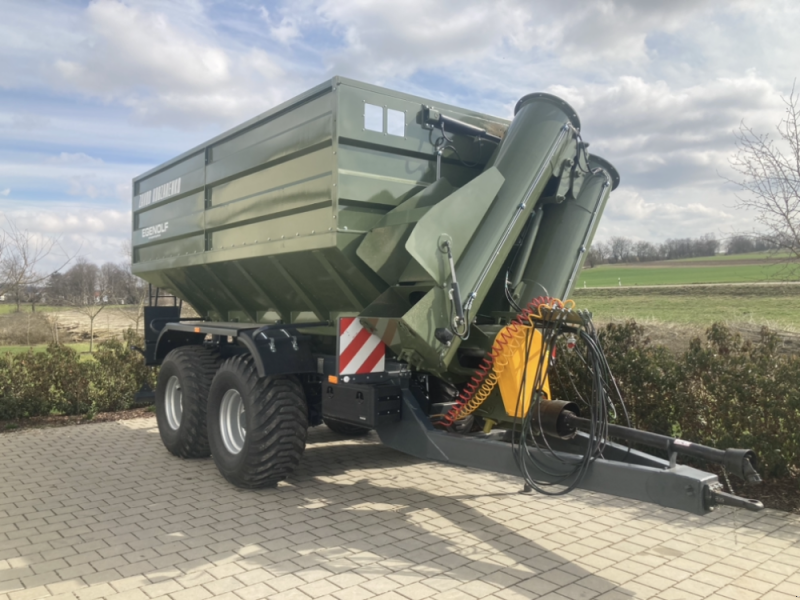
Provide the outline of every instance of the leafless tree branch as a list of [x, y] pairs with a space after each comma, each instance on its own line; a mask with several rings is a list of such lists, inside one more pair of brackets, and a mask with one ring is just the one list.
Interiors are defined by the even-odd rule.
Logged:
[[52, 272], [42, 273], [41, 263], [57, 250], [62, 254], [63, 260], [54, 271], [59, 272], [75, 257], [64, 252], [59, 243], [59, 238], [37, 235], [19, 227], [11, 218], [5, 217], [6, 225], [0, 231], [0, 293], [8, 293], [14, 298], [19, 312], [22, 301], [30, 296], [33, 306], [38, 299], [38, 289]]
[[727, 179], [739, 187], [740, 192], [737, 196], [737, 207], [753, 211], [757, 222], [762, 225], [775, 247], [793, 259], [800, 259], [800, 97], [794, 85], [788, 97], [780, 97], [785, 105], [785, 113], [776, 128], [777, 136], [775, 140], [768, 134], [760, 134], [742, 122], [736, 135], [736, 153], [730, 160], [731, 167], [742, 177], [736, 180]]

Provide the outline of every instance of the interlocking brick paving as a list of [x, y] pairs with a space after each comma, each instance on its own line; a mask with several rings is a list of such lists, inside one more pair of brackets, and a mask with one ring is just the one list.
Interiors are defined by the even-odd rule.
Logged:
[[725, 508], [703, 517], [587, 492], [556, 498], [519, 494], [521, 483], [513, 478], [421, 461], [382, 447], [374, 435], [355, 440], [342, 438], [323, 427], [312, 429], [303, 462], [292, 479], [271, 490], [247, 491], [233, 488], [217, 472], [212, 459], [180, 460], [163, 449], [153, 418], [52, 429], [29, 430], [0, 435], [0, 600], [55, 599], [174, 600], [325, 599], [329, 600], [516, 599], [631, 599], [793, 600], [800, 597], [800, 517], [769, 510], [755, 514]]

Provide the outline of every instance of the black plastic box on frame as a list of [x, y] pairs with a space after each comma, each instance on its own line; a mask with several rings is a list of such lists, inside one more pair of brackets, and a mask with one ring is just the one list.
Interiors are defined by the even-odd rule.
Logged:
[[373, 428], [381, 424], [399, 421], [401, 416], [402, 393], [399, 386], [388, 384], [379, 385], [339, 384], [323, 382], [322, 407], [323, 417], [363, 427]]

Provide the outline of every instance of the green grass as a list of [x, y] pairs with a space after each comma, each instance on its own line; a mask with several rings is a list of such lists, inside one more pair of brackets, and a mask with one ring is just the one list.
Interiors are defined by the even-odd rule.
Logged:
[[709, 260], [722, 262], [742, 260], [758, 260], [771, 261], [784, 259], [789, 257], [789, 253], [781, 251], [773, 254], [768, 252], [757, 252], [741, 254], [727, 255], [716, 255], [713, 257], [700, 257], [685, 259], [680, 259], [680, 262], [694, 262], [709, 261]]
[[[35, 312], [49, 312], [69, 310], [69, 307], [52, 306], [40, 305], [36, 305]], [[16, 303], [0, 303], [0, 315], [10, 314], [16, 311]], [[29, 313], [31, 312], [31, 304], [22, 304], [20, 307], [20, 312]]]
[[670, 266], [666, 261], [654, 266], [601, 265], [590, 269], [585, 269], [580, 273], [576, 283], [576, 288], [590, 287], [601, 287], [622, 286], [684, 285], [716, 283], [753, 283], [792, 280], [798, 280], [797, 271], [793, 274], [787, 271], [787, 266], [782, 264], [772, 264], [766, 261], [762, 264], [742, 265], [725, 265], [725, 261], [720, 260], [718, 266], [690, 266], [680, 265]]
[[598, 322], [633, 319], [640, 322], [645, 321], [694, 325], [706, 327], [716, 321], [762, 325], [792, 331], [800, 331], [800, 285], [769, 285], [733, 286], [664, 287], [638, 290], [634, 288], [576, 289], [572, 296], [578, 307], [590, 310]]
[[[65, 306], [36, 305], [35, 312], [64, 312], [77, 310], [75, 307]], [[4, 302], [6, 303], [0, 303], [0, 315], [6, 315], [16, 312], [16, 304], [14, 303]], [[113, 309], [120, 309], [139, 308], [134, 305], [106, 305], [104, 310]], [[30, 304], [22, 304], [20, 307], [20, 312], [25, 313], [31, 313], [31, 308]]]
[[781, 251], [771, 252], [766, 251], [762, 252], [756, 252], [730, 255], [724, 254], [720, 254], [712, 256], [703, 256], [690, 258], [654, 261], [657, 263], [664, 264], [676, 264], [702, 262], [706, 262], [710, 261], [723, 263], [733, 261], [762, 261], [770, 263], [790, 259], [792, 258], [792, 254], [787, 251]]
[[[39, 345], [30, 346], [22, 345], [18, 345], [0, 346], [0, 354], [6, 353], [17, 354], [24, 353], [31, 349], [34, 352], [42, 352], [46, 350], [47, 346], [46, 344], [41, 344]], [[83, 343], [69, 343], [64, 345], [73, 349], [82, 354], [89, 352], [89, 342]], [[97, 340], [94, 345], [97, 346]]]

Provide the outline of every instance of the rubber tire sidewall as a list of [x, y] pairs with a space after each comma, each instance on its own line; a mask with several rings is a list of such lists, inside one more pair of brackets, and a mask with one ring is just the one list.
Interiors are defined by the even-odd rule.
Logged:
[[[212, 455], [220, 473], [235, 485], [241, 486], [241, 482], [230, 478], [227, 474], [241, 472], [245, 466], [252, 439], [247, 432], [252, 430], [252, 417], [254, 406], [252, 395], [246, 384], [235, 372], [224, 369], [218, 372], [212, 384], [208, 402], [207, 413], [209, 442], [212, 449]], [[245, 408], [245, 438], [241, 451], [235, 455], [230, 453], [225, 446], [219, 423], [219, 414], [224, 394], [231, 389], [235, 389], [240, 395]]]
[[[192, 393], [207, 394], [207, 390], [202, 381], [191, 381], [194, 377], [201, 376], [200, 352], [207, 350], [183, 347], [174, 350], [168, 354], [159, 370], [155, 394], [156, 398], [155, 407], [160, 436], [164, 445], [173, 455], [183, 458], [201, 458], [210, 456], [205, 417], [205, 405], [207, 398], [196, 399], [191, 397]], [[183, 394], [183, 408], [181, 422], [177, 430], [170, 427], [166, 413], [165, 397], [167, 384], [172, 376], [177, 377]], [[180, 364], [180, 359], [192, 361], [192, 352], [197, 354], [197, 372], [193, 373]], [[198, 430], [193, 432], [191, 424], [197, 422]], [[202, 415], [192, 413], [194, 411], [203, 411]], [[196, 406], [197, 402], [201, 402], [204, 406]]]

